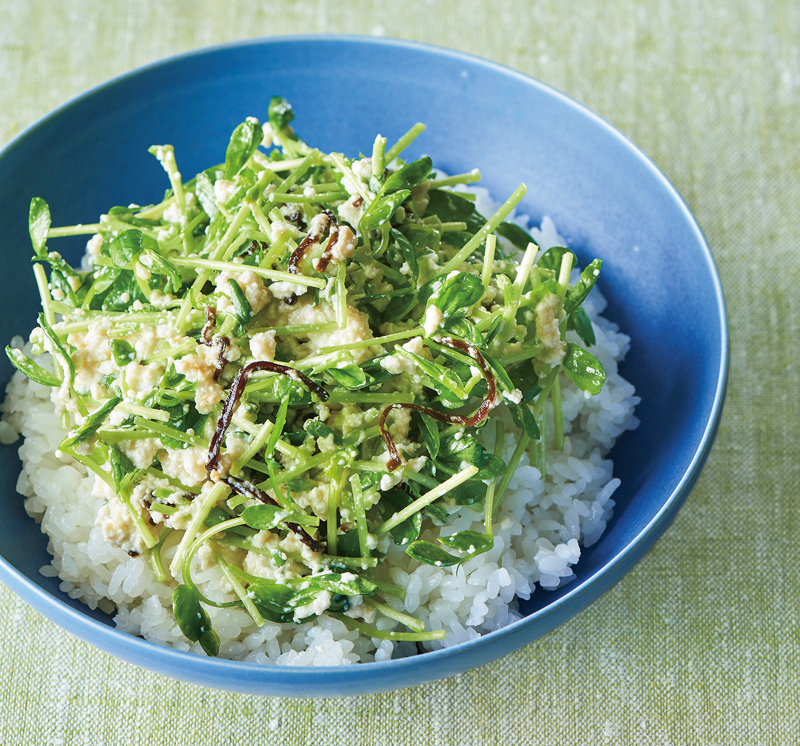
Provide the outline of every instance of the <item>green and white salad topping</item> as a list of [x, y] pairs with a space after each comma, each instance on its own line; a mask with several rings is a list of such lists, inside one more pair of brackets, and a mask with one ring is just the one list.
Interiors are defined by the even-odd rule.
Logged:
[[[478, 171], [441, 178], [428, 157], [405, 163], [401, 154], [425, 127], [417, 124], [393, 146], [376, 136], [370, 156], [354, 159], [312, 148], [293, 134], [291, 105], [276, 96], [269, 105], [269, 124], [249, 118], [234, 130], [222, 163], [184, 181], [171, 145], [152, 147], [171, 184], [159, 205], [114, 207], [95, 224], [52, 228], [47, 203], [35, 197], [29, 210], [34, 269], [43, 307], [31, 339], [32, 357], [7, 346], [11, 363], [34, 382], [58, 389], [57, 404], [67, 433], [58, 450], [91, 470], [106, 502], [97, 519], [106, 540], [149, 562], [156, 579], [172, 588], [173, 614], [184, 636], [215, 656], [220, 645], [205, 607], [243, 606], [255, 624], [301, 622], [323, 612], [375, 639], [428, 641], [445, 636], [388, 602], [404, 595], [383, 566], [391, 542], [420, 564], [453, 567], [493, 548], [492, 520], [524, 453], [545, 476], [547, 448], [562, 449], [561, 379], [594, 396], [604, 387], [603, 365], [581, 346], [565, 339], [572, 329], [587, 347], [595, 343], [592, 325], [581, 305], [595, 283], [602, 263], [594, 260], [571, 286], [575, 255], [564, 247], [541, 252], [529, 234], [506, 219], [526, 192], [522, 184], [488, 220], [476, 211], [471, 194], [451, 189], [480, 179]], [[49, 246], [56, 237], [89, 234], [89, 271], [77, 271]], [[466, 530], [421, 540], [422, 527], [445, 527], [465, 511], [484, 518], [484, 531]], [[220, 567], [228, 591], [210, 599], [193, 582], [193, 567]], [[519, 432], [514, 453], [503, 461], [504, 412], [509, 413]], [[381, 614], [408, 630], [382, 630], [373, 623]], [[480, 431], [492, 427], [496, 448], [487, 451]], [[48, 352], [57, 364], [43, 367], [34, 358]]]

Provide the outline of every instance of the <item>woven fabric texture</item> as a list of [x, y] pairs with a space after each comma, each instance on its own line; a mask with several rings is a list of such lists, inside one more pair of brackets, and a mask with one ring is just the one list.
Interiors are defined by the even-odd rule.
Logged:
[[707, 236], [720, 271], [728, 305], [733, 360], [727, 402], [715, 447], [701, 478], [672, 527], [638, 566], [599, 601], [551, 634], [510, 656], [452, 679], [404, 691], [344, 700], [288, 700], [235, 695], [192, 686], [136, 668], [69, 636], [0, 586], [0, 742], [22, 746], [65, 744], [168, 746], [176, 744], [448, 744], [796, 744], [800, 726], [797, 548], [800, 543], [800, 430], [798, 426], [800, 283], [800, 4], [786, 0], [636, 2], [632, 0], [482, 2], [274, 0], [268, 3], [247, 0], [115, 3], [96, 1], [0, 0], [0, 144], [75, 95], [112, 77], [174, 53], [249, 37], [307, 33], [375, 34], [427, 42], [480, 55], [536, 77], [583, 103], [623, 131], [655, 161], [684, 197]]

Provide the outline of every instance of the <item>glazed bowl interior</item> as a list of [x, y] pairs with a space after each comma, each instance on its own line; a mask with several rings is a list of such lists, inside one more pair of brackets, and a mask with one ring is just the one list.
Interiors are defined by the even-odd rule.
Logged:
[[[583, 551], [574, 582], [554, 592], [539, 590], [521, 607], [527, 618], [469, 643], [413, 658], [333, 669], [288, 669], [209, 659], [160, 647], [115, 631], [110, 617], [69, 598], [38, 569], [49, 562], [46, 537], [26, 514], [14, 486], [20, 467], [15, 445], [0, 448], [4, 520], [0, 525], [0, 578], [28, 602], [69, 631], [116, 655], [151, 669], [211, 687], [282, 696], [339, 696], [405, 687], [450, 675], [495, 659], [539, 637], [584, 608], [624, 575], [667, 527], [693, 485], [709, 451], [721, 411], [727, 371], [727, 332], [722, 294], [711, 254], [695, 221], [669, 182], [645, 156], [608, 124], [561, 94], [513, 71], [460, 54], [409, 43], [360, 38], [308, 37], [256, 41], [199, 51], [159, 63], [106, 84], [58, 110], [15, 140], [0, 156], [0, 197], [4, 226], [0, 249], [8, 282], [2, 294], [3, 345], [15, 334], [27, 335], [37, 319], [38, 295], [31, 270], [27, 218], [30, 197], [40, 196], [50, 204], [54, 225], [94, 222], [113, 205], [159, 202], [167, 183], [161, 166], [146, 150], [152, 144], [173, 143], [181, 171], [187, 176], [223, 159], [230, 132], [249, 115], [265, 121], [270, 97], [278, 93], [294, 104], [296, 130], [309, 143], [327, 152], [369, 153], [377, 132], [394, 141], [419, 120], [428, 128], [409, 148], [408, 158], [431, 154], [436, 166], [452, 174], [478, 167], [493, 197], [501, 202], [523, 181], [529, 189], [519, 208], [537, 224], [548, 215], [584, 264], [596, 256], [604, 261], [600, 286], [609, 303], [606, 315], [633, 339], [621, 371], [638, 389], [640, 428], [621, 437], [611, 454], [622, 485], [615, 494], [615, 515], [601, 541]], [[78, 262], [86, 238], [60, 239], [56, 247], [69, 261]], [[0, 382], [6, 383], [12, 370], [5, 357], [0, 365]]]

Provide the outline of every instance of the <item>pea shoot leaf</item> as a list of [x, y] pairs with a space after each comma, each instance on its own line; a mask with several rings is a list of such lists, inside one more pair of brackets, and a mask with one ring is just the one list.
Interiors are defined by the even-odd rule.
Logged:
[[[263, 129], [260, 123], [253, 118], [249, 118], [235, 128], [227, 147], [225, 161], [225, 178], [229, 180], [241, 171], [255, 151], [263, 139]], [[270, 106], [270, 118], [272, 121], [272, 113], [273, 106], [271, 101]]]
[[233, 278], [228, 278], [228, 287], [230, 291], [230, 297], [234, 310], [234, 314], [238, 323], [243, 327], [251, 320], [253, 315], [251, 307], [247, 297], [238, 282]]
[[480, 349], [484, 349], [486, 345], [483, 337], [477, 328], [472, 322], [465, 318], [455, 318], [451, 317], [445, 321], [442, 328], [448, 334], [459, 338]]
[[526, 403], [516, 404], [508, 403], [513, 418], [516, 425], [525, 431], [528, 436], [533, 440], [538, 440], [540, 436], [540, 432], [534, 416], [529, 407]]
[[575, 286], [569, 288], [567, 292], [564, 304], [564, 309], [567, 314], [570, 314], [580, 306], [588, 295], [596, 282], [602, 266], [602, 261], [596, 258], [585, 268], [581, 274], [581, 279], [577, 282]]
[[111, 242], [109, 248], [109, 253], [114, 265], [119, 268], [123, 268], [137, 256], [142, 249], [142, 243], [143, 233], [138, 229], [132, 228], [119, 232]]
[[484, 226], [487, 221], [480, 215], [471, 201], [443, 189], [435, 189], [428, 192], [429, 201], [426, 211], [426, 215], [436, 215], [443, 222], [463, 222], [467, 224], [467, 234], [473, 235]]
[[362, 388], [367, 385], [367, 377], [363, 370], [355, 365], [350, 364], [342, 367], [331, 368], [326, 371], [340, 387], [352, 390], [356, 390]]
[[435, 280], [428, 302], [428, 306], [434, 305], [439, 308], [446, 320], [459, 312], [464, 312], [483, 297], [484, 288], [479, 276], [468, 273], [459, 272], [442, 280]]
[[419, 266], [417, 256], [414, 248], [408, 238], [396, 229], [391, 229], [391, 235], [401, 252], [404, 260], [408, 265], [411, 277], [416, 284], [419, 276]]
[[[378, 504], [378, 508], [383, 520], [387, 520], [413, 502], [414, 498], [406, 492], [398, 488], [393, 488], [382, 493]], [[408, 518], [390, 530], [390, 534], [396, 545], [404, 545], [418, 538], [422, 523], [422, 514], [418, 511]]]
[[286, 522], [296, 523], [300, 525], [314, 525], [318, 522], [305, 513], [288, 511], [280, 506], [263, 504], [248, 507], [241, 513], [241, 518], [252, 528], [259, 530], [270, 530]]
[[414, 559], [426, 564], [439, 567], [445, 567], [455, 565], [460, 563], [461, 559], [451, 554], [444, 549], [427, 541], [422, 540], [418, 540], [410, 543], [405, 552]]
[[396, 210], [410, 195], [410, 191], [406, 189], [401, 190], [380, 196], [369, 205], [362, 215], [359, 223], [360, 231], [364, 233], [378, 228], [382, 225], [390, 220]]
[[267, 581], [251, 583], [248, 587], [248, 594], [264, 618], [277, 623], [289, 622], [293, 620], [294, 611], [289, 602], [294, 598], [294, 591], [288, 586]]
[[516, 224], [507, 222], [501, 222], [496, 230], [497, 234], [509, 240], [514, 246], [522, 251], [526, 250], [529, 243], [539, 246], [529, 233]]
[[46, 243], [51, 223], [51, 219], [49, 207], [46, 201], [38, 197], [34, 197], [31, 201], [29, 211], [29, 232], [36, 258], [44, 258], [46, 255]]
[[269, 103], [268, 112], [268, 116], [271, 127], [274, 133], [279, 134], [294, 118], [294, 113], [291, 105], [285, 98], [278, 96], [273, 96]]
[[126, 476], [134, 472], [135, 468], [133, 464], [124, 453], [120, 450], [118, 446], [112, 444], [108, 446], [107, 456], [108, 454], [108, 462], [111, 468], [111, 473], [115, 488], [119, 492], [122, 483]]
[[212, 180], [208, 172], [202, 172], [197, 175], [195, 190], [196, 196], [203, 210], [212, 222], [219, 212], [216, 201], [216, 197]]
[[219, 649], [219, 639], [212, 628], [210, 618], [200, 602], [198, 594], [195, 588], [180, 584], [173, 592], [173, 612], [177, 623], [183, 634], [191, 641], [195, 642], [199, 641], [206, 654], [210, 656], [217, 656]]
[[118, 395], [105, 402], [98, 410], [86, 417], [82, 425], [77, 428], [70, 431], [66, 438], [63, 439], [59, 447], [60, 449], [68, 448], [78, 443], [89, 439], [97, 431], [108, 416], [122, 400]]
[[55, 351], [63, 362], [68, 378], [68, 382], [71, 387], [75, 377], [75, 367], [70, 355], [67, 353], [58, 336], [48, 322], [44, 313], [40, 313], [38, 317], [39, 325]]
[[470, 529], [466, 529], [453, 535], [445, 537], [440, 537], [439, 541], [449, 548], [465, 552], [472, 553], [477, 552], [481, 553], [486, 551], [492, 547], [494, 542], [485, 534]]
[[605, 381], [605, 374], [601, 363], [589, 353], [573, 343], [568, 343], [566, 356], [562, 362], [563, 369], [568, 378], [579, 388], [593, 395], [599, 394]]
[[596, 343], [596, 339], [591, 321], [582, 306], [580, 306], [567, 316], [567, 329], [575, 331], [584, 343], [588, 346], [592, 346]]
[[429, 156], [424, 157], [407, 164], [388, 176], [383, 186], [382, 191], [385, 195], [402, 190], [410, 190], [417, 186], [426, 180], [430, 174], [432, 167], [432, 162]]
[[19, 349], [13, 348], [6, 346], [5, 350], [9, 360], [13, 366], [31, 380], [41, 385], [48, 386], [60, 386], [61, 382], [59, 378], [49, 371], [40, 366], [33, 360], [29, 357], [24, 355]]
[[437, 457], [440, 447], [440, 435], [438, 427], [435, 421], [424, 414], [414, 410], [413, 417], [418, 425], [429, 454], [433, 458]]
[[144, 249], [150, 260], [150, 268], [152, 272], [166, 276], [171, 284], [173, 293], [177, 293], [182, 285], [182, 280], [180, 274], [174, 264], [149, 246]]
[[123, 367], [134, 360], [136, 357], [136, 352], [133, 346], [125, 340], [121, 339], [111, 339], [108, 343], [115, 361], [118, 367]]

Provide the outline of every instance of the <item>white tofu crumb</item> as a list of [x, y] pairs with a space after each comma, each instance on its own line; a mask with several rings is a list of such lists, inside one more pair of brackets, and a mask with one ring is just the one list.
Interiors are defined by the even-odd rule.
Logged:
[[513, 403], [518, 404], [522, 401], [522, 397], [523, 395], [520, 389], [516, 389], [511, 393], [505, 391], [501, 392], [502, 397], [508, 401]]
[[426, 337], [432, 336], [439, 328], [444, 318], [441, 310], [436, 305], [432, 305], [427, 308], [423, 326]]
[[332, 261], [337, 263], [350, 258], [355, 250], [357, 243], [357, 239], [350, 227], [345, 225], [340, 227], [337, 240], [330, 248]]
[[252, 355], [258, 360], [265, 361], [273, 361], [276, 349], [275, 334], [274, 329], [269, 331], [257, 333], [250, 340], [250, 347]]
[[236, 189], [235, 184], [231, 181], [223, 179], [219, 179], [214, 184], [214, 191], [216, 200], [221, 204], [227, 203]]
[[317, 615], [321, 614], [328, 609], [332, 601], [332, 594], [328, 591], [321, 591], [310, 604], [296, 608], [294, 612], [294, 620], [299, 621], [307, 617], [315, 614]]
[[363, 181], [368, 181], [372, 174], [372, 159], [369, 157], [352, 162], [352, 167], [353, 173]]
[[303, 296], [308, 290], [307, 286], [297, 284], [289, 282], [275, 282], [270, 285], [268, 289], [272, 296], [280, 300], [291, 297], [292, 295]]
[[358, 224], [363, 213], [364, 202], [362, 197], [358, 195], [353, 195], [338, 208], [339, 216], [353, 226], [357, 228]]
[[163, 219], [171, 223], [179, 223], [182, 217], [180, 209], [177, 202], [173, 202], [164, 210], [163, 215]]
[[87, 241], [86, 248], [87, 252], [94, 257], [100, 255], [103, 241], [103, 236], [100, 234], [95, 234], [92, 238]]
[[[221, 272], [215, 280], [216, 287], [230, 298], [232, 292], [228, 280], [233, 279], [239, 286], [245, 295], [252, 311], [253, 315], [257, 314], [269, 300], [269, 292], [260, 278], [248, 269], [244, 272], [233, 274], [226, 271]], [[226, 311], [228, 306], [224, 303], [218, 304], [218, 310]]]

